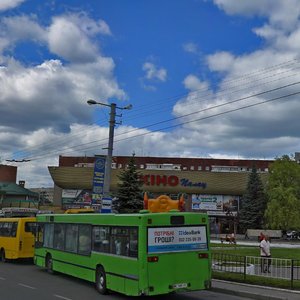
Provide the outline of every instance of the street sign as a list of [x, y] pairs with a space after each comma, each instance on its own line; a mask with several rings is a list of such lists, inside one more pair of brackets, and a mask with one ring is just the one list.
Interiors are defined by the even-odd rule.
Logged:
[[103, 190], [104, 184], [105, 168], [106, 158], [101, 156], [96, 156], [94, 168], [93, 183], [92, 200], [92, 204], [100, 204], [103, 197]]
[[112, 211], [112, 198], [110, 197], [103, 197], [102, 200], [102, 204], [101, 213], [111, 213]]

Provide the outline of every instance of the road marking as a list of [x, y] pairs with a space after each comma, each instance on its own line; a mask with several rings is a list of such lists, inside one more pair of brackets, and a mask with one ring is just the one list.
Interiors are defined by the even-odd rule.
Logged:
[[55, 297], [66, 300], [73, 300], [70, 298], [68, 298], [60, 295], [54, 294]]
[[25, 284], [19, 283], [17, 284], [23, 287], [25, 287], [31, 289], [36, 289], [36, 288]]

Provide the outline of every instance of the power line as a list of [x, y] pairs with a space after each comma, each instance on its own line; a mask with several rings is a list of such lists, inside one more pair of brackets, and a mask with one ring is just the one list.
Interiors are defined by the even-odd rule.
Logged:
[[[249, 78], [254, 75], [266, 73], [277, 68], [282, 66], [287, 67], [298, 64], [299, 60], [296, 59], [286, 62], [247, 74], [239, 80], [244, 80], [245, 78]], [[56, 142], [45, 144], [39, 144], [44, 147], [53, 145], [57, 147], [58, 146], [62, 146], [67, 143], [69, 139], [74, 139], [74, 137], [83, 135], [86, 132], [79, 132], [81, 133], [73, 134], [67, 138], [63, 137], [64, 140], [58, 143]], [[140, 128], [141, 129], [152, 127], [161, 124], [189, 116], [191, 114], [187, 114], [176, 118], [172, 118], [167, 120], [162, 120], [162, 121], [146, 125]], [[23, 150], [14, 152], [15, 158], [19, 153], [24, 156], [25, 152], [36, 152], [41, 151], [37, 146], [31, 148], [29, 147], [24, 149], [34, 149], [30, 151]], [[196, 97], [185, 106], [191, 105], [195, 104], [197, 99], [200, 99], [199, 94], [200, 90], [185, 94], [187, 96], [193, 95], [198, 92], [198, 97]], [[264, 83], [253, 87], [256, 87], [280, 80], [297, 75], [298, 74], [291, 74], [291, 75]], [[291, 69], [283, 72], [277, 73], [264, 78], [263, 79], [281, 75], [287, 72], [291, 72]], [[245, 89], [245, 88], [233, 91], [228, 95], [238, 92], [240, 92]], [[140, 129], [134, 129], [134, 130], [127, 132], [122, 133], [123, 135]], [[254, 81], [247, 83], [250, 84], [259, 80], [262, 81], [262, 77]], [[222, 82], [238, 82], [234, 79], [226, 81]], [[215, 98], [218, 95], [222, 95], [220, 89], [217, 94], [214, 95]], [[202, 110], [191, 113], [192, 114], [202, 112]], [[146, 114], [147, 116], [151, 115], [149, 110]], [[95, 141], [90, 143], [100, 142], [99, 141]], [[154, 105], [150, 105], [150, 107], [154, 107]], [[205, 110], [212, 109], [213, 108], [208, 108]], [[135, 119], [131, 117], [129, 120]], [[206, 100], [204, 98], [201, 102]], [[240, 101], [239, 99], [233, 101]], [[203, 93], [206, 90], [202, 90]], [[261, 93], [267, 93], [267, 91]], [[253, 98], [256, 95], [252, 95]], [[226, 103], [222, 105], [227, 105]], [[162, 111], [160, 107], [160, 112]], [[296, 83], [290, 84], [292, 85]], [[76, 146], [76, 148], [80, 146]], [[33, 153], [31, 153], [32, 157]]]
[[[114, 142], [116, 143], [122, 141], [139, 137], [169, 129], [177, 127], [183, 125], [196, 122], [226, 114], [244, 109], [256, 106], [275, 101], [289, 97], [300, 94], [300, 92], [296, 92], [294, 93], [293, 93], [281, 96], [267, 100], [256, 103], [243, 106], [239, 108], [237, 108], [207, 116], [193, 120], [188, 120], [190, 121], [183, 122], [165, 127], [149, 132], [144, 133], [133, 136], [115, 140]], [[37, 157], [30, 159], [32, 160], [36, 160], [49, 156], [46, 152], [46, 155], [37, 156]], [[93, 149], [96, 147], [94, 146], [92, 147], [86, 147], [79, 150], [88, 150]], [[233, 100], [235, 101], [227, 104], [231, 104], [238, 101], [239, 100]], [[75, 150], [73, 149], [69, 151], [73, 152]], [[56, 153], [51, 153], [52, 156]], [[102, 141], [100, 140], [98, 141], [93, 141], [96, 142]], [[101, 146], [102, 145], [97, 145], [97, 147]], [[78, 147], [80, 146], [82, 145], [78, 145]], [[121, 134], [122, 135], [126, 133]], [[299, 81], [298, 84], [300, 83]], [[215, 108], [217, 107], [212, 107]], [[128, 131], [127, 134], [129, 133]], [[86, 143], [85, 146], [87, 145]]]

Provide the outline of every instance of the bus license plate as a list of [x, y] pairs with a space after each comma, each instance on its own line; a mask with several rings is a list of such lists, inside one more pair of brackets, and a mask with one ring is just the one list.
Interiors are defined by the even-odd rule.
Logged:
[[177, 289], [182, 288], [186, 288], [187, 287], [187, 283], [177, 283], [179, 284], [175, 284], [174, 283], [173, 288]]

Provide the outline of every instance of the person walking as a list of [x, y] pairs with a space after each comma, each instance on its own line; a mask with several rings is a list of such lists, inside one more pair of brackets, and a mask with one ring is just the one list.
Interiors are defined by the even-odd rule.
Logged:
[[271, 257], [270, 244], [268, 235], [265, 235], [263, 239], [261, 241], [259, 247], [260, 247], [261, 263], [261, 272], [266, 273], [266, 272], [270, 273]]

